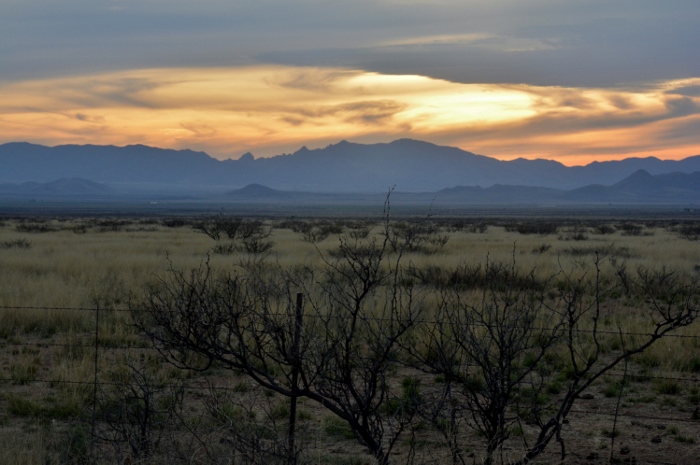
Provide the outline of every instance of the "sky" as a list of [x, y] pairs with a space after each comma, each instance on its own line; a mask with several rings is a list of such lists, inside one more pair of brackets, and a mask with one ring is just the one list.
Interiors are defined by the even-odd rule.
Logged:
[[351, 2], [332, 0], [0, 0], [0, 142], [25, 141], [47, 145], [76, 144], [149, 145], [166, 148], [202, 150], [219, 159], [236, 158], [249, 151], [259, 158], [297, 151], [302, 146], [315, 149], [344, 140], [360, 143], [388, 142], [405, 137], [451, 146], [500, 159], [545, 158], [571, 165], [638, 156], [677, 159], [700, 154], [700, 2], [696, 0], [355, 0]]

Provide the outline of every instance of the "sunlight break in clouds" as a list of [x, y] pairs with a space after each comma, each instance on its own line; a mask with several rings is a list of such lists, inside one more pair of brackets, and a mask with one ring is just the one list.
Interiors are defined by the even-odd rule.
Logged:
[[270, 66], [260, 67], [189, 69], [149, 69], [0, 84], [0, 142], [25, 140], [50, 145], [77, 143], [126, 145], [139, 143], [161, 147], [201, 149], [219, 158], [236, 157], [248, 150], [261, 157], [294, 151], [302, 145], [317, 147], [347, 139], [360, 142], [384, 142], [403, 137], [422, 139], [504, 159], [520, 157], [556, 159], [574, 165], [600, 159], [655, 155], [665, 158], [679, 158], [700, 153], [700, 145], [696, 138], [700, 115], [699, 80], [674, 81], [639, 90], [582, 89], [520, 85], [462, 84], [415, 75], [386, 75], [346, 69]]

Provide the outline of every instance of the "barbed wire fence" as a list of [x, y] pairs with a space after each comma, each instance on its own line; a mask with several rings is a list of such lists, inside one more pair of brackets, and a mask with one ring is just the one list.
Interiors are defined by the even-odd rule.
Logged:
[[[11, 359], [25, 352], [31, 356], [44, 349], [93, 351], [94, 357], [90, 379], [76, 380], [37, 374], [21, 376], [4, 374], [0, 376], [0, 384], [7, 386], [24, 386], [42, 385], [57, 388], [61, 386], [79, 387], [90, 392], [91, 436], [99, 439], [95, 429], [96, 423], [100, 421], [96, 416], [99, 393], [106, 388], [125, 388], [128, 382], [105, 379], [103, 365], [105, 359], [115, 361], [134, 353], [138, 358], [147, 353], [158, 355], [158, 351], [144, 338], [140, 340], [138, 335], [128, 343], [116, 343], [101, 333], [100, 321], [110, 314], [121, 314], [128, 315], [137, 310], [125, 308], [24, 306], [0, 306], [0, 313], [17, 311], [50, 312], [83, 312], [95, 319], [92, 332], [84, 328], [75, 340], [65, 341], [51, 335], [34, 340], [20, 336], [9, 336], [0, 341], [0, 350], [9, 349]], [[693, 395], [697, 402], [681, 406], [671, 401], [662, 414], [635, 413], [629, 405], [612, 409], [605, 405], [592, 408], [581, 405], [571, 412], [578, 416], [594, 416], [609, 418], [607, 422], [613, 429], [609, 439], [613, 445], [616, 437], [614, 426], [616, 421], [624, 420], [633, 425], [649, 429], [666, 430], [669, 424], [685, 424], [693, 427], [696, 435], [700, 434], [700, 395]], [[611, 371], [606, 374], [606, 382], [622, 385], [633, 379], [642, 379], [646, 381], [681, 383], [685, 387], [694, 392], [700, 389], [700, 369], [681, 372], [677, 370], [666, 372], [642, 373]], [[205, 392], [219, 392], [240, 394], [244, 389], [221, 380], [225, 376], [215, 376], [221, 384], [216, 384], [209, 376], [200, 377], [194, 376], [185, 382], [169, 383], [160, 381], [159, 388], [165, 390], [180, 390], [200, 395]], [[697, 341], [700, 348], [700, 335], [686, 334], [666, 334], [664, 338]], [[671, 457], [664, 461], [646, 460], [633, 462], [670, 465], [687, 463], [681, 460], [677, 462]], [[602, 451], [600, 455], [592, 453], [586, 458], [594, 463], [608, 463]], [[50, 417], [51, 413], [38, 410], [30, 415], [35, 418]], [[676, 441], [694, 444], [696, 437], [681, 437]], [[643, 332], [624, 332], [623, 336], [649, 336]], [[414, 323], [433, 324], [439, 322], [429, 319], [417, 319]], [[619, 335], [619, 331], [609, 331], [598, 329], [599, 334]], [[612, 395], [596, 392], [606, 398], [622, 397], [622, 392]], [[298, 414], [293, 411], [288, 422], [294, 423]], [[558, 457], [558, 452], [546, 450], [544, 454]], [[11, 371], [11, 367], [5, 366], [3, 372]], [[319, 315], [305, 315], [304, 318], [313, 318]], [[12, 333], [13, 328], [7, 328], [8, 335]], [[651, 399], [647, 398], [641, 402], [650, 403]], [[542, 327], [536, 329], [549, 330], [553, 328]], [[8, 418], [13, 412], [6, 412]]]

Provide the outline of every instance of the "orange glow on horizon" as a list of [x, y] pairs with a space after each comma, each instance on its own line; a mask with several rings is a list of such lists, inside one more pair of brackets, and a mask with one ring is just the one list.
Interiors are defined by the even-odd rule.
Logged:
[[395, 76], [348, 69], [268, 66], [260, 67], [188, 69], [151, 69], [19, 82], [0, 82], [0, 142], [27, 141], [49, 145], [72, 144], [143, 144], [161, 147], [201, 149], [218, 158], [236, 158], [248, 150], [258, 157], [294, 151], [304, 144], [313, 149], [344, 139], [378, 143], [408, 137], [453, 146], [499, 159], [532, 158], [554, 159], [570, 166], [642, 155], [675, 160], [700, 153], [700, 143], [695, 135], [700, 124], [700, 97], [675, 93], [678, 88], [700, 84], [700, 79], [667, 82], [638, 90], [584, 89], [520, 85], [462, 84], [416, 75]]
[[532, 160], [539, 159], [553, 160], [570, 167], [577, 166], [583, 166], [595, 162], [619, 161], [629, 158], [640, 158], [653, 157], [665, 160], [672, 160], [679, 161], [692, 156], [700, 155], [697, 147], [691, 147], [686, 149], [675, 149], [666, 151], [638, 152], [634, 154], [604, 155], [593, 154], [593, 155], [578, 154], [574, 155], [558, 155], [557, 158], [544, 156], [531, 156], [491, 157], [503, 161], [510, 161], [520, 158]]

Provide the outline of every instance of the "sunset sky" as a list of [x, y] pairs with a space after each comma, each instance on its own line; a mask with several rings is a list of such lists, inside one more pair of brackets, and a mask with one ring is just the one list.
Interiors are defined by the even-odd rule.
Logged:
[[350, 2], [311, 0], [0, 0], [0, 142], [25, 141], [48, 145], [71, 144], [145, 144], [159, 147], [200, 149], [218, 158], [236, 158], [248, 151], [260, 157], [325, 146], [343, 139], [361, 143], [387, 142], [406, 136], [502, 159], [549, 158], [571, 165], [637, 156], [677, 159], [700, 154], [700, 5], [699, 0], [502, 0], [498, 1], [448, 0], [357, 0]]

